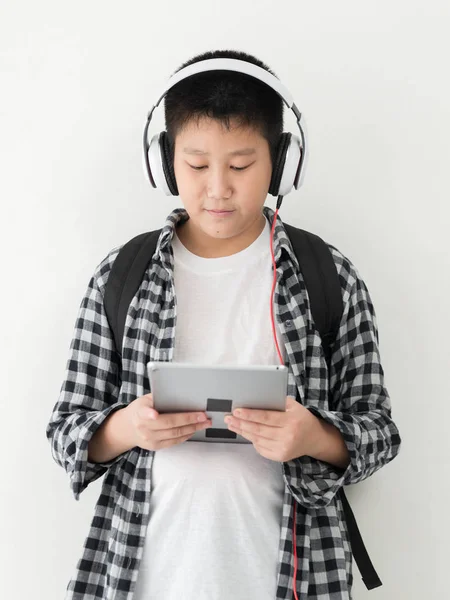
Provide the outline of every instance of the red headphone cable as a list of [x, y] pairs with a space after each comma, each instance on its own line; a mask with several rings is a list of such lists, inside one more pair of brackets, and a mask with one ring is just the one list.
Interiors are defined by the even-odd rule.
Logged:
[[[274, 257], [273, 244], [274, 230], [279, 208], [283, 197], [279, 195], [275, 215], [273, 221], [270, 241], [270, 245], [273, 267], [274, 275], [271, 294], [271, 313], [272, 329], [277, 351], [281, 364], [284, 365], [283, 358], [279, 348], [275, 327], [273, 309], [274, 292], [276, 281], [276, 265]], [[296, 589], [297, 561], [296, 532], [296, 502], [294, 498], [293, 530], [294, 565], [293, 588], [295, 600], [298, 600]]]

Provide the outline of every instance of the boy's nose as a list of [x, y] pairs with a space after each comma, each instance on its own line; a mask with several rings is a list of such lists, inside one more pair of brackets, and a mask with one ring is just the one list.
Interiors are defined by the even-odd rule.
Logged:
[[208, 198], [217, 199], [230, 198], [232, 189], [231, 191], [230, 183], [228, 179], [228, 176], [222, 173], [216, 173], [211, 175], [210, 175], [207, 186], [207, 192]]

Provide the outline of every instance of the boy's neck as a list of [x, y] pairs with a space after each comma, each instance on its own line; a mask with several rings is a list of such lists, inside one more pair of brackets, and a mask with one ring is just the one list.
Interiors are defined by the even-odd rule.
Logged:
[[261, 234], [266, 224], [266, 216], [262, 213], [260, 218], [241, 234], [230, 239], [218, 239], [212, 238], [197, 228], [193, 231], [191, 218], [176, 227], [176, 232], [181, 242], [189, 251], [198, 256], [204, 258], [221, 258], [235, 254], [249, 247]]

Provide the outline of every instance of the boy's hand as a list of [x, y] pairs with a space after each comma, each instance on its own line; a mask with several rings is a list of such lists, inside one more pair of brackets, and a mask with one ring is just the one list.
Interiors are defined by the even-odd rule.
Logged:
[[[191, 412], [160, 414], [153, 408], [154, 404], [151, 392], [134, 400], [124, 409], [129, 426], [132, 433], [134, 445], [149, 450], [156, 450], [173, 446], [184, 442], [197, 431], [211, 426], [211, 421], [207, 419], [205, 413], [199, 412]], [[197, 421], [200, 414], [206, 419], [201, 422]]]
[[228, 428], [251, 441], [259, 454], [266, 458], [280, 462], [288, 461], [310, 453], [314, 447], [314, 442], [317, 430], [317, 417], [292, 397], [286, 396], [286, 412], [281, 411], [250, 409], [246, 408], [237, 409], [241, 414], [237, 415], [235, 410], [232, 417], [226, 417], [225, 422], [231, 418], [231, 423]]

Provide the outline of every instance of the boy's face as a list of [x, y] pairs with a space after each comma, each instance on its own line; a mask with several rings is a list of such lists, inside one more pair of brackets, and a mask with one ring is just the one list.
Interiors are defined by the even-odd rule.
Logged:
[[[230, 255], [245, 249], [261, 234], [266, 222], [262, 210], [271, 180], [272, 167], [268, 142], [260, 133], [250, 128], [238, 128], [233, 120], [229, 131], [217, 120], [205, 118], [197, 122], [192, 120], [175, 138], [174, 169], [180, 197], [190, 217], [177, 231], [178, 236], [187, 248], [198, 255], [211, 258]], [[209, 213], [210, 209], [233, 211], [224, 216], [219, 216]], [[246, 153], [231, 154], [244, 149]]]

